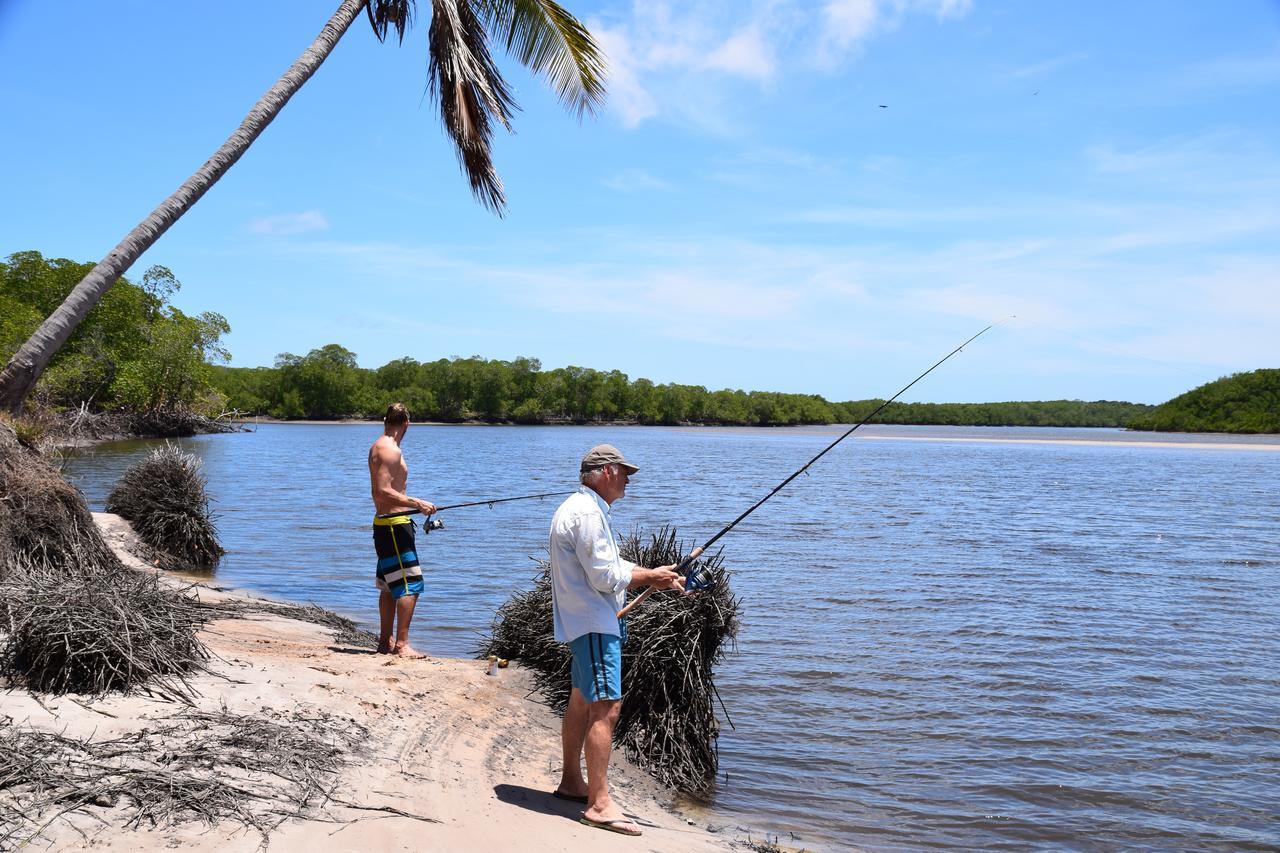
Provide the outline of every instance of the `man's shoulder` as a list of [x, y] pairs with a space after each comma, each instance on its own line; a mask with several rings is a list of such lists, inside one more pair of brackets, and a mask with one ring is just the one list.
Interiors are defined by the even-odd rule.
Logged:
[[400, 456], [402, 452], [400, 448], [390, 436], [385, 435], [378, 438], [370, 447], [370, 457], [376, 457], [390, 459]]
[[595, 509], [594, 502], [586, 495], [579, 491], [572, 494], [565, 499], [557, 509], [553, 517], [553, 523], [566, 523], [582, 515]]

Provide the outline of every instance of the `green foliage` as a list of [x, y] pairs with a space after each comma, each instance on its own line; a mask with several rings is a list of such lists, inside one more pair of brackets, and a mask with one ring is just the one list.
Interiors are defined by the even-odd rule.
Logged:
[[[992, 426], [1061, 426], [1084, 427], [1125, 427], [1134, 418], [1151, 410], [1147, 405], [1113, 401], [1052, 400], [1054, 401], [957, 404], [893, 403], [877, 416], [874, 422], [893, 424]], [[864, 400], [836, 404], [838, 421], [853, 423], [860, 421], [882, 404], [884, 400]]]
[[[231, 331], [225, 318], [213, 311], [190, 317], [169, 303], [181, 285], [170, 269], [155, 265], [145, 272], [139, 285], [123, 279], [109, 289], [52, 360], [35, 391], [36, 399], [50, 407], [78, 407], [83, 401], [98, 410], [124, 408], [141, 412], [214, 405], [211, 364], [229, 360], [220, 338]], [[94, 264], [44, 258], [39, 252], [16, 252], [0, 264], [0, 357], [7, 361], [48, 315], [56, 309]]]
[[1237, 373], [1206, 384], [1174, 398], [1129, 423], [1131, 429], [1158, 431], [1242, 433], [1280, 433], [1280, 369], [1260, 369], [1250, 372]]
[[[232, 409], [284, 418], [329, 419], [352, 416], [379, 419], [390, 402], [402, 401], [416, 420], [455, 422], [470, 420], [534, 424], [620, 421], [661, 425], [683, 424], [779, 426], [805, 424], [857, 423], [883, 401], [874, 400], [831, 403], [819, 396], [724, 389], [712, 392], [699, 385], [657, 384], [643, 378], [632, 381], [622, 372], [572, 366], [543, 371], [538, 359], [488, 360], [478, 356], [421, 362], [407, 356], [370, 371], [356, 366], [356, 354], [332, 344], [301, 357], [290, 354], [279, 355], [276, 368], [213, 368], [214, 383]], [[1051, 401], [1038, 403], [940, 404], [893, 404], [875, 419], [883, 423], [997, 425], [1120, 426], [1151, 407], [1128, 403]]]

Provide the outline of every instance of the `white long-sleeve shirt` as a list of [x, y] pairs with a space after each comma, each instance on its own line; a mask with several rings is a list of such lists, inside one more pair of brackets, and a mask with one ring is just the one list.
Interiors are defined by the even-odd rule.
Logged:
[[609, 505], [585, 484], [559, 506], [551, 522], [549, 545], [553, 601], [554, 638], [559, 642], [569, 642], [588, 632], [622, 636], [616, 613], [622, 608], [635, 564], [622, 559], [611, 527]]

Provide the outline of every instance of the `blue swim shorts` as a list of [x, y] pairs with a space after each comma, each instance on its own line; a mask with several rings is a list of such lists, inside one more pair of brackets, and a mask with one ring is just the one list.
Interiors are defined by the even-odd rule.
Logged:
[[569, 646], [572, 653], [571, 684], [581, 692], [588, 703], [605, 700], [620, 700], [622, 696], [621, 684], [622, 666], [622, 641], [619, 636], [606, 634], [588, 633], [570, 641]]
[[406, 595], [420, 595], [425, 589], [415, 543], [415, 525], [408, 515], [400, 515], [387, 518], [375, 518], [373, 524], [373, 539], [377, 557], [375, 585], [381, 590], [389, 592], [396, 600]]

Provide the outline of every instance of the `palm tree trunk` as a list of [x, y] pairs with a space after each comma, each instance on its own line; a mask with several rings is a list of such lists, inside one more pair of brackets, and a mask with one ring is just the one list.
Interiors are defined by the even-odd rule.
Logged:
[[0, 374], [0, 407], [16, 414], [51, 359], [106, 292], [155, 241], [202, 197], [243, 154], [329, 55], [368, 0], [342, 0], [341, 5], [311, 45], [253, 107], [241, 124], [205, 164], [142, 221], [78, 283], [62, 304], [15, 354]]

